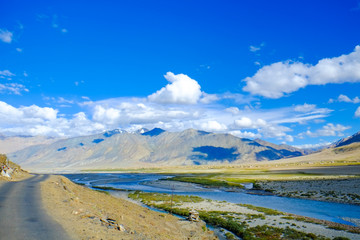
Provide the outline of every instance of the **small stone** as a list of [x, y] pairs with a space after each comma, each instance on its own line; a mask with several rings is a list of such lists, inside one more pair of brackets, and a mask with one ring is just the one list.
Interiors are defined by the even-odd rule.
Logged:
[[76, 210], [73, 210], [72, 213], [74, 215], [78, 215], [80, 212]]
[[118, 230], [122, 232], [125, 232], [126, 231], [125, 227], [121, 224], [119, 225], [118, 226]]

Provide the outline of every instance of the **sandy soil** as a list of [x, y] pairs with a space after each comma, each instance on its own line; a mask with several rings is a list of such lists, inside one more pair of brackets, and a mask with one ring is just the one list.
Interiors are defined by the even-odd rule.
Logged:
[[216, 239], [213, 232], [206, 230], [204, 222], [194, 223], [179, 219], [171, 215], [153, 211], [122, 199], [119, 199], [104, 193], [91, 190], [82, 186], [76, 185], [66, 178], [61, 176], [51, 176], [49, 179], [41, 184], [42, 196], [44, 204], [50, 215], [60, 223], [69, 234], [77, 239], [175, 239]]
[[356, 204], [360, 205], [360, 178], [347, 178], [345, 179], [335, 179], [313, 180], [285, 181], [259, 181], [258, 183], [262, 189], [266, 189], [270, 190], [277, 195], [282, 196], [301, 198], [335, 202], [344, 203]]
[[14, 174], [13, 174], [11, 178], [0, 176], [0, 182], [3, 181], [20, 181], [24, 180], [33, 176], [34, 175], [32, 175], [25, 171], [21, 170], [16, 170]]

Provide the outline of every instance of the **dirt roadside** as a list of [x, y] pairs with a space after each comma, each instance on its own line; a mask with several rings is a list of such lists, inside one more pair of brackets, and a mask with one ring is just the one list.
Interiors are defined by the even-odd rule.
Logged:
[[63, 176], [50, 176], [47, 180], [41, 183], [41, 190], [44, 206], [52, 217], [59, 223], [60, 223], [68, 234], [76, 239], [167, 239], [217, 239], [213, 232], [207, 230], [204, 222], [195, 223], [179, 219], [171, 215], [153, 211], [122, 199], [119, 199], [102, 192], [95, 191], [75, 184]]

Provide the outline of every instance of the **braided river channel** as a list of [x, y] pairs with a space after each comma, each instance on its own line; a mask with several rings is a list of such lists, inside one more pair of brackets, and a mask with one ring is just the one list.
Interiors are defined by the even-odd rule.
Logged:
[[345, 224], [354, 225], [348, 219], [360, 219], [360, 206], [356, 205], [310, 200], [282, 197], [272, 195], [250, 194], [246, 189], [239, 192], [230, 192], [222, 189], [210, 188], [204, 188], [194, 184], [187, 184], [186, 187], [180, 187], [176, 184], [170, 187], [162, 186], [160, 187], [151, 183], [157, 180], [172, 177], [169, 175], [130, 173], [86, 173], [82, 174], [68, 174], [64, 175], [75, 183], [79, 183], [91, 188], [92, 186], [110, 187], [118, 189], [131, 190], [138, 190], [147, 192], [172, 193], [180, 195], [193, 195], [209, 199], [234, 203], [242, 203], [274, 209], [284, 212]]

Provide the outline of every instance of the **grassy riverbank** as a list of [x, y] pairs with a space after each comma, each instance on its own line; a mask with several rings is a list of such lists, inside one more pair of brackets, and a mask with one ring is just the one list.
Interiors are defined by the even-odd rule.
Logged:
[[303, 217], [288, 214], [270, 209], [249, 205], [228, 203], [203, 199], [199, 197], [174, 195], [153, 193], [146, 193], [137, 191], [128, 195], [129, 197], [150, 206], [165, 210], [183, 216], [188, 216], [190, 210], [195, 209], [199, 212], [201, 219], [212, 225], [226, 229], [245, 240], [261, 239], [265, 240], [270, 239], [311, 239], [315, 240], [342, 239], [360, 239], [360, 229], [354, 227]]

